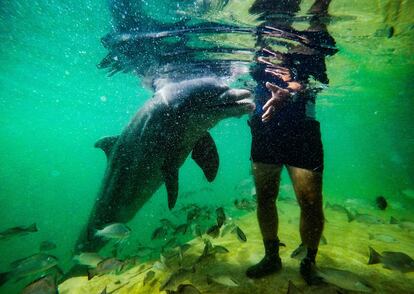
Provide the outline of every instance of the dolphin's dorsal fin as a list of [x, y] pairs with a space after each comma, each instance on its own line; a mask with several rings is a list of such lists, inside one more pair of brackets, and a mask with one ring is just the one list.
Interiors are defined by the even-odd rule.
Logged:
[[216, 145], [211, 135], [207, 131], [206, 134], [198, 140], [193, 149], [192, 154], [192, 158], [200, 167], [203, 170], [204, 174], [209, 182], [213, 181], [216, 177], [219, 165], [219, 156], [217, 150]]
[[104, 137], [100, 139], [95, 143], [94, 147], [102, 149], [105, 153], [108, 159], [110, 152], [111, 154], [112, 149], [119, 137], [120, 136], [107, 136], [109, 137]]
[[166, 188], [168, 196], [168, 206], [170, 210], [173, 209], [176, 203], [178, 195], [178, 167], [171, 166], [171, 162], [167, 161], [162, 170], [163, 175]]

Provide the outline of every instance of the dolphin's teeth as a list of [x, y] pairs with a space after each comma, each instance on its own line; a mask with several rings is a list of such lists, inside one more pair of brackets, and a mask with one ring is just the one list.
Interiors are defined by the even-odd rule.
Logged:
[[224, 107], [229, 107], [244, 106], [248, 105], [253, 107], [255, 104], [252, 98], [244, 98], [246, 99], [236, 100], [238, 101], [227, 102], [222, 104], [218, 104], [210, 106], [209, 107], [209, 108]]
[[253, 102], [254, 101], [250, 98], [246, 98], [241, 100], [236, 101], [236, 104], [242, 105], [245, 104], [252, 104]]

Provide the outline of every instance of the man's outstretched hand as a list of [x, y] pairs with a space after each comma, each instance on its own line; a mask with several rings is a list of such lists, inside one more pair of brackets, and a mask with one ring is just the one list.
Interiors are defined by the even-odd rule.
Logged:
[[266, 88], [271, 91], [271, 98], [267, 101], [263, 107], [264, 112], [262, 116], [262, 122], [268, 122], [276, 111], [278, 111], [286, 105], [291, 95], [303, 89], [303, 85], [298, 82], [292, 80], [291, 76], [289, 71], [280, 68], [276, 70], [272, 69], [266, 69], [266, 73], [267, 72], [287, 82], [288, 86], [287, 88], [282, 88], [276, 85], [266, 81]]
[[270, 99], [267, 101], [263, 107], [264, 112], [262, 116], [262, 121], [265, 122], [269, 121], [273, 115], [276, 111], [281, 109], [286, 103], [290, 95], [290, 92], [286, 89], [281, 88], [267, 81], [266, 86], [269, 90], [270, 90], [272, 95]]

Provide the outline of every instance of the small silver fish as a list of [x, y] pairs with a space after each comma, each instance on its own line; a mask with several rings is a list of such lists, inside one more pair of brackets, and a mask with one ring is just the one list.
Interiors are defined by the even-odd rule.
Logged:
[[247, 242], [247, 238], [243, 231], [242, 231], [237, 225], [233, 231], [235, 234], [236, 232], [237, 238], [238, 236], [239, 241], [243, 242]]
[[141, 257], [149, 255], [155, 251], [155, 249], [154, 247], [150, 247], [142, 244], [143, 243], [138, 243], [138, 246], [137, 246], [135, 251], [137, 256]]
[[185, 234], [186, 234], [188, 228], [188, 224], [187, 223], [183, 223], [185, 224], [178, 225], [175, 229], [173, 233], [175, 235], [179, 234], [180, 233], [184, 235]]
[[400, 252], [385, 251], [380, 254], [371, 247], [369, 247], [369, 258], [368, 265], [373, 264], [382, 263], [384, 267], [391, 270], [395, 270], [399, 271], [403, 273], [412, 272], [414, 271], [414, 261], [411, 257], [404, 253]]
[[196, 206], [192, 208], [192, 209], [187, 212], [187, 223], [189, 223], [195, 220], [201, 216], [201, 208], [200, 208]]
[[373, 234], [369, 233], [369, 240], [376, 240], [381, 241], [387, 243], [396, 243], [399, 241], [393, 237], [389, 235], [383, 234]]
[[353, 215], [351, 214], [352, 213], [348, 214], [348, 222], [356, 221], [361, 223], [372, 224], [384, 224], [385, 222], [384, 220], [378, 217], [368, 214], [363, 214], [357, 213]]
[[39, 253], [34, 255], [21, 259], [15, 261], [11, 263], [12, 271], [4, 273], [0, 273], [0, 285], [6, 282], [10, 279], [18, 279], [35, 274], [44, 272], [57, 265], [58, 261], [56, 257], [43, 253]]
[[122, 223], [116, 223], [105, 226], [102, 230], [97, 230], [94, 236], [101, 237], [108, 239], [124, 239], [128, 237], [130, 235], [131, 229], [124, 224]]
[[401, 228], [410, 231], [414, 231], [414, 222], [413, 222], [406, 220], [398, 220], [395, 218], [391, 216], [390, 220], [390, 224], [396, 224]]
[[212, 252], [217, 253], [221, 253], [219, 254], [225, 253], [229, 253], [229, 251], [226, 247], [219, 245], [214, 245], [212, 249]]
[[151, 237], [151, 240], [160, 239], [167, 237], [168, 231], [164, 226], [161, 226], [154, 230]]
[[178, 241], [176, 237], [173, 237], [164, 244], [161, 249], [162, 249], [163, 252], [166, 249], [176, 246], [178, 243]]
[[220, 229], [223, 225], [226, 219], [226, 214], [225, 216], [224, 208], [222, 207], [220, 207], [216, 209], [217, 220], [217, 224]]
[[161, 219], [160, 221], [164, 227], [168, 228], [175, 229], [176, 226], [169, 220], [164, 218], [165, 219]]
[[197, 237], [202, 238], [202, 234], [200, 225], [198, 224], [196, 224], [192, 226], [193, 235]]
[[0, 240], [6, 240], [10, 238], [18, 236], [25, 235], [29, 233], [36, 232], [38, 231], [36, 224], [37, 223], [34, 223], [28, 226], [19, 226], [10, 228], [0, 232]]
[[178, 281], [183, 279], [187, 276], [195, 273], [195, 269], [193, 265], [192, 267], [188, 268], [181, 267], [175, 272], [171, 274], [162, 282], [160, 286], [159, 291], [163, 291], [170, 287]]
[[147, 272], [143, 281], [143, 285], [144, 285], [151, 281], [155, 276], [155, 272], [151, 270]]
[[329, 209], [328, 208], [335, 211], [340, 212], [344, 212], [342, 213], [348, 214], [349, 212], [349, 211], [345, 206], [338, 204], [332, 204], [328, 202], [326, 202], [325, 207], [325, 208]]
[[230, 232], [232, 232], [235, 228], [236, 226], [233, 221], [227, 221], [223, 226], [221, 229], [221, 237], [225, 236], [226, 235]]
[[405, 196], [410, 199], [414, 199], [414, 189], [413, 189], [407, 188], [409, 189], [405, 189], [400, 192]]
[[216, 224], [207, 229], [206, 234], [207, 234], [212, 237], [215, 238], [217, 238], [218, 237], [220, 233], [220, 229], [219, 225]]
[[349, 271], [339, 269], [331, 268], [322, 268], [317, 270], [317, 275], [322, 278], [325, 282], [347, 290], [352, 291], [364, 292], [369, 293], [374, 291], [374, 288], [366, 281], [360, 277], [356, 274]]
[[21, 294], [57, 294], [58, 292], [56, 280], [52, 275], [49, 275], [42, 277], [32, 282], [28, 285], [22, 290]]
[[303, 244], [301, 244], [292, 252], [290, 257], [293, 258], [300, 260], [302, 260], [307, 254], [307, 249], [305, 245]]
[[237, 209], [242, 210], [253, 211], [255, 210], [257, 205], [255, 201], [253, 200], [249, 200], [244, 198], [240, 200], [236, 199], [234, 202], [234, 205]]
[[100, 262], [95, 269], [92, 269], [88, 271], [88, 280], [92, 279], [94, 276], [101, 275], [113, 272], [118, 273], [122, 271], [124, 264], [125, 263], [115, 258], [109, 258]]
[[205, 245], [203, 251], [202, 255], [200, 256], [199, 260], [203, 258], [211, 255], [212, 254], [213, 246], [209, 239], [205, 239], [203, 240]]
[[181, 266], [181, 265], [183, 261], [183, 257], [184, 253], [191, 247], [191, 245], [186, 243], [182, 245], [179, 245], [178, 248], [178, 262], [180, 266]]
[[39, 250], [42, 251], [49, 251], [54, 249], [57, 248], [56, 244], [54, 242], [50, 241], [49, 241], [45, 240], [47, 241], [42, 241], [39, 247]]
[[76, 263], [83, 265], [85, 265], [91, 267], [97, 267], [97, 265], [104, 259], [98, 254], [94, 252], [83, 252], [78, 255], [74, 256], [73, 259]]
[[233, 277], [225, 276], [218, 276], [212, 277], [214, 276], [207, 275], [207, 282], [208, 284], [215, 283], [226, 286], [231, 287], [237, 287], [239, 286], [239, 282], [232, 278]]
[[400, 221], [398, 225], [399, 225], [399, 227], [405, 230], [410, 231], [414, 231], [414, 222], [408, 221]]
[[167, 294], [201, 294], [201, 292], [194, 286], [190, 284], [180, 284], [177, 289], [177, 291], [167, 290]]
[[191, 246], [190, 244], [186, 243], [179, 246], [180, 251], [184, 252], [183, 253], [187, 251]]
[[164, 255], [161, 253], [160, 254], [160, 262], [165, 268], [169, 268], [169, 266], [167, 264], [167, 260], [168, 258]]

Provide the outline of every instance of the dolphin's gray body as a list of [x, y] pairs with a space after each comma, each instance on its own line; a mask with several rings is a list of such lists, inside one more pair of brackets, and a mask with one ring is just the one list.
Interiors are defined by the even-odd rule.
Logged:
[[192, 151], [192, 157], [202, 169], [207, 179], [211, 181], [215, 178], [219, 161], [216, 147], [212, 138], [207, 131], [223, 118], [242, 115], [251, 111], [255, 106], [249, 98], [250, 92], [246, 90], [236, 89], [231, 89], [217, 78], [208, 77], [189, 80], [181, 82], [167, 84], [156, 91], [154, 97], [146, 102], [123, 131], [120, 136], [103, 138], [94, 145], [104, 150], [107, 156], [107, 167], [100, 191], [86, 229], [78, 241], [77, 250], [86, 251], [98, 251], [106, 242], [93, 237], [94, 230], [114, 222], [126, 222], [132, 219], [136, 213], [164, 182], [168, 193], [168, 205], [170, 209], [174, 208], [178, 193], [178, 170]]

